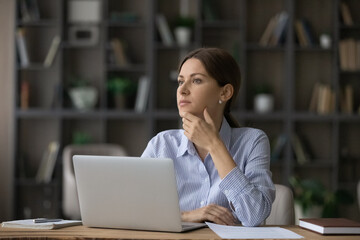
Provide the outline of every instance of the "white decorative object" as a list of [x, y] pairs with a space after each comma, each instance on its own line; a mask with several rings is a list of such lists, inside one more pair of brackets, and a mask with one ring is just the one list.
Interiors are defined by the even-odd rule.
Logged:
[[97, 100], [98, 93], [96, 88], [94, 87], [77, 87], [69, 90], [69, 94], [74, 106], [78, 109], [81, 110], [87, 110], [92, 109], [95, 107]]
[[99, 0], [71, 0], [69, 1], [68, 10], [68, 21], [71, 23], [97, 23], [101, 21], [101, 1]]
[[191, 29], [187, 27], [176, 27], [174, 31], [176, 40], [179, 46], [180, 46], [184, 47], [189, 45], [191, 40]]
[[320, 46], [325, 49], [329, 49], [330, 48], [332, 43], [331, 38], [328, 34], [321, 34], [320, 39]]
[[268, 94], [262, 93], [256, 95], [254, 101], [254, 108], [255, 112], [262, 113], [267, 113], [273, 111], [274, 105], [274, 99], [272, 94]]

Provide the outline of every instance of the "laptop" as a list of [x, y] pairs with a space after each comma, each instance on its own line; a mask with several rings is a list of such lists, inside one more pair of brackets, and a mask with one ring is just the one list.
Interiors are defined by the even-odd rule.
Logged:
[[182, 232], [204, 227], [206, 223], [187, 223], [181, 222], [181, 215], [179, 204], [174, 167], [172, 159], [166, 158], [149, 158], [110, 156], [78, 155], [73, 155], [73, 161], [82, 221], [84, 225], [90, 227], [113, 228], [173, 232]]

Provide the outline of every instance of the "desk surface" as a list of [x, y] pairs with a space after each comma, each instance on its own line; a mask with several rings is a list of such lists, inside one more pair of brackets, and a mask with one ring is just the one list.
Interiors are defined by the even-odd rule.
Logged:
[[[114, 229], [110, 229], [90, 228], [83, 226], [75, 226], [54, 230], [40, 230], [26, 229], [4, 228], [0, 227], [0, 239], [43, 239], [47, 238], [56, 239], [130, 239], [220, 239], [213, 231], [208, 228], [204, 228], [184, 233], [168, 233], [144, 231], [137, 231]], [[304, 237], [303, 239], [325, 240], [329, 239], [356, 240], [360, 240], [360, 235], [325, 236], [309, 231], [302, 229], [297, 226], [281, 226], [294, 232]]]

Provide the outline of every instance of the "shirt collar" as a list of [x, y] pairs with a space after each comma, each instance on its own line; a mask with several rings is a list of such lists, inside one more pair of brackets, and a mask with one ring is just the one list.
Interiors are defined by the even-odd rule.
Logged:
[[[178, 157], [182, 156], [187, 152], [192, 155], [194, 155], [196, 154], [196, 150], [192, 142], [184, 135], [184, 131], [182, 129], [182, 134], [181, 141], [180, 145], [178, 149], [177, 156]], [[225, 117], [223, 117], [223, 119], [219, 134], [227, 149], [229, 149], [230, 142], [231, 136], [231, 128], [227, 121]]]

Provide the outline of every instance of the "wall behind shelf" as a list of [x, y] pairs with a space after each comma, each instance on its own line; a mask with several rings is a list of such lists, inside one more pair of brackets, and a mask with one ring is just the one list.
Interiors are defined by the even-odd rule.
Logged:
[[11, 0], [0, 0], [0, 27], [1, 31], [0, 38], [0, 87], [0, 164], [0, 222], [10, 219], [12, 215], [13, 177], [12, 154], [13, 136], [12, 132], [13, 128], [12, 113], [13, 109], [12, 104], [14, 98], [13, 95], [12, 86], [14, 77], [13, 75], [14, 63], [13, 48], [14, 40], [13, 36], [14, 26], [14, 19], [13, 12], [14, 14], [15, 1]]

